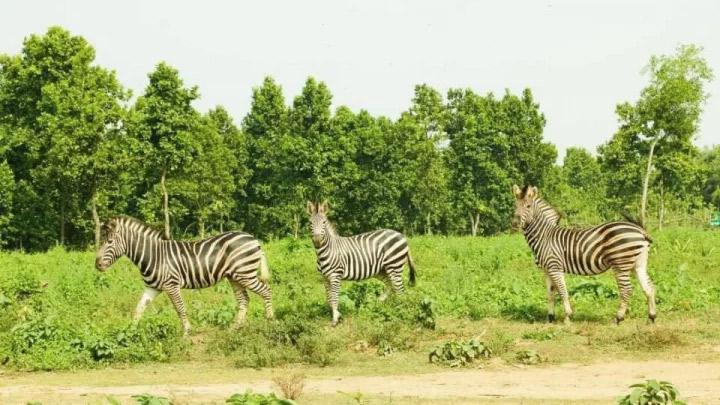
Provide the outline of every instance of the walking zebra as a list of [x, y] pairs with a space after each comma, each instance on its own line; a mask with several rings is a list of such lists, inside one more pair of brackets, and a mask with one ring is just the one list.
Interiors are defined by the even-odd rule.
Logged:
[[[268, 282], [269, 272], [266, 259], [257, 240], [251, 235], [241, 232], [227, 232], [199, 241], [191, 242], [168, 240], [163, 239], [160, 232], [136, 219], [128, 217], [114, 217], [102, 226], [106, 240], [96, 253], [96, 268], [101, 271], [107, 270], [118, 258], [125, 255], [139, 268], [146, 287], [137, 305], [134, 317], [135, 322], [139, 321], [146, 307], [160, 292], [165, 291], [169, 296], [183, 324], [184, 334], [188, 335], [191, 329], [180, 290], [184, 288], [195, 289], [210, 287], [226, 277], [231, 283], [238, 305], [235, 321], [240, 326], [245, 320], [249, 299], [247, 288], [264, 298], [266, 318], [273, 318], [271, 291]], [[260, 273], [258, 278], [257, 271], [259, 267]]]
[[512, 189], [516, 200], [513, 227], [521, 229], [534, 255], [536, 264], [546, 271], [546, 284], [548, 299], [548, 321], [554, 321], [555, 291], [561, 296], [565, 312], [565, 323], [569, 322], [572, 312], [563, 273], [586, 275], [596, 275], [613, 268], [620, 293], [620, 305], [616, 315], [616, 322], [620, 323], [624, 318], [632, 292], [631, 273], [634, 271], [647, 298], [649, 320], [654, 323], [656, 316], [654, 287], [647, 273], [648, 255], [651, 239], [647, 232], [639, 225], [628, 222], [610, 222], [588, 228], [576, 229], [563, 228], [557, 225], [557, 212], [546, 202], [538, 196], [537, 187], [526, 186], [521, 190], [516, 184]]
[[[415, 268], [409, 250], [407, 239], [399, 232], [387, 229], [378, 230], [348, 237], [339, 236], [326, 216], [329, 210], [327, 202], [317, 204], [307, 202], [307, 211], [310, 216], [312, 239], [316, 251], [318, 271], [324, 276], [327, 299], [332, 311], [332, 325], [336, 326], [341, 315], [338, 309], [338, 297], [340, 286], [340, 280], [361, 280], [376, 276], [384, 281], [388, 287], [398, 293], [403, 293], [402, 269], [407, 261], [409, 268], [409, 286], [415, 285]], [[381, 299], [387, 296], [387, 289]]]

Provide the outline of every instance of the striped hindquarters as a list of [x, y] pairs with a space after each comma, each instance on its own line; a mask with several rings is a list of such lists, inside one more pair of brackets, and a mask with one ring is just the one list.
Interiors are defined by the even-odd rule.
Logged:
[[[550, 245], [546, 247], [553, 250], [557, 254], [553, 256], [561, 260], [558, 264], [567, 273], [586, 275], [599, 274], [612, 267], [621, 270], [627, 270], [632, 269], [638, 257], [650, 244], [650, 240], [645, 230], [635, 224], [627, 222], [610, 222], [597, 226], [584, 229], [573, 229], [557, 228], [552, 232]], [[551, 267], [553, 263], [548, 263]]]
[[[407, 260], [408, 248], [407, 239], [400, 233], [393, 230], [384, 229], [347, 237], [337, 238], [336, 243], [330, 247], [334, 252], [326, 252], [325, 259], [319, 254], [320, 269], [343, 268], [343, 279], [358, 280], [366, 279], [377, 275], [382, 271], [389, 272], [401, 269]], [[328, 259], [335, 258], [335, 262]]]
[[198, 242], [167, 241], [167, 260], [168, 266], [176, 277], [183, 288], [204, 288], [214, 285], [225, 277], [231, 276], [235, 281], [256, 279], [262, 253], [259, 243], [252, 235], [240, 232], [227, 232]]

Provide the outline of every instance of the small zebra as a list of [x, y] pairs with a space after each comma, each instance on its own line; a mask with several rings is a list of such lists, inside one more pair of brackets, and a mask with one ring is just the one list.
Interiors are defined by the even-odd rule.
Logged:
[[327, 217], [329, 209], [327, 202], [317, 204], [307, 202], [307, 212], [310, 216], [312, 239], [316, 252], [318, 271], [324, 276], [327, 299], [332, 311], [332, 326], [336, 326], [341, 315], [338, 309], [338, 297], [341, 280], [360, 280], [376, 277], [384, 281], [388, 287], [380, 299], [385, 300], [390, 289], [399, 294], [404, 292], [402, 273], [403, 266], [407, 263], [409, 268], [409, 285], [414, 286], [416, 276], [415, 267], [409, 251], [408, 242], [404, 235], [394, 230], [384, 229], [346, 237], [339, 236]]
[[522, 190], [514, 184], [513, 191], [516, 201], [513, 223], [513, 227], [522, 231], [534, 255], [536, 264], [545, 271], [548, 300], [548, 321], [553, 322], [555, 318], [555, 291], [561, 296], [565, 312], [565, 322], [569, 323], [572, 312], [563, 273], [583, 275], [596, 275], [613, 268], [620, 293], [620, 305], [616, 315], [616, 324], [624, 319], [632, 292], [631, 274], [634, 271], [647, 298], [649, 320], [654, 323], [656, 315], [655, 291], [647, 272], [649, 248], [652, 240], [646, 231], [639, 225], [628, 222], [609, 222], [596, 226], [578, 229], [563, 228], [557, 225], [559, 216], [556, 210], [538, 196], [537, 187], [525, 186]]
[[261, 296], [264, 300], [266, 317], [273, 318], [273, 312], [270, 287], [268, 283], [269, 271], [266, 258], [257, 240], [251, 235], [241, 232], [227, 232], [197, 242], [165, 240], [159, 231], [134, 218], [121, 216], [113, 218], [103, 225], [105, 241], [96, 253], [96, 268], [100, 271], [105, 271], [124, 254], [139, 268], [146, 287], [137, 305], [134, 317], [134, 323], [139, 321], [146, 307], [160, 292], [165, 291], [169, 296], [182, 322], [185, 336], [189, 334], [191, 327], [187, 317], [185, 306], [180, 293], [180, 289], [196, 289], [210, 287], [225, 278], [229, 281], [234, 291], [238, 306], [235, 322], [238, 326], [244, 323], [249, 302], [248, 289]]

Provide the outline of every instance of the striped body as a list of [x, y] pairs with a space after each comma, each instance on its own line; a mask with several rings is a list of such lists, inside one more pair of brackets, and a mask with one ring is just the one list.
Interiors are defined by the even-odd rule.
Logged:
[[521, 229], [534, 255], [536, 264], [545, 271], [548, 300], [548, 319], [554, 321], [555, 291], [562, 297], [565, 313], [565, 319], [568, 323], [572, 311], [563, 274], [596, 275], [612, 269], [619, 287], [621, 303], [615, 318], [618, 323], [624, 319], [632, 292], [631, 274], [635, 273], [648, 301], [648, 312], [650, 320], [654, 321], [656, 316], [654, 287], [647, 273], [647, 265], [651, 238], [641, 226], [628, 222], [609, 222], [596, 226], [579, 229], [564, 228], [557, 225], [559, 217], [556, 210], [538, 196], [536, 187], [526, 187], [522, 190], [515, 185], [513, 192], [516, 198], [516, 205], [513, 223], [515, 227]]
[[594, 275], [602, 273], [611, 268], [624, 269], [632, 269], [639, 255], [649, 246], [650, 242], [646, 232], [640, 227], [635, 224], [627, 222], [610, 222], [600, 225], [582, 229], [562, 228], [547, 222], [536, 221], [525, 229], [524, 233], [527, 241], [534, 254], [537, 264], [544, 269], [559, 268], [566, 273], [581, 275]]
[[[410, 254], [407, 240], [404, 235], [394, 230], [384, 229], [346, 237], [339, 236], [326, 216], [328, 209], [327, 203], [317, 204], [308, 202], [313, 243], [316, 251], [318, 271], [324, 276], [327, 298], [333, 313], [333, 326], [337, 324], [340, 314], [337, 307], [341, 280], [361, 280], [373, 277], [381, 278], [396, 294], [404, 292], [402, 273], [403, 266], [407, 263], [410, 270], [409, 285], [415, 285], [415, 268]], [[387, 295], [387, 290], [382, 297], [383, 300]]]
[[[249, 299], [246, 288], [264, 297], [267, 317], [272, 317], [271, 291], [267, 281], [268, 272], [266, 260], [259, 243], [253, 236], [242, 232], [228, 232], [199, 241], [184, 241], [164, 240], [158, 231], [135, 219], [126, 217], [119, 217], [109, 220], [107, 227], [107, 240], [97, 253], [96, 267], [103, 272], [120, 257], [125, 255], [138, 267], [145, 283], [146, 289], [136, 311], [135, 318], [139, 319], [146, 306], [159, 292], [164, 291], [169, 294], [182, 320], [186, 333], [190, 331], [179, 289], [195, 289], [211, 287], [223, 279], [228, 279], [234, 289], [239, 308], [237, 322], [243, 323]], [[261, 272], [261, 278], [256, 274], [259, 268]]]
[[406, 261], [407, 255], [409, 250], [407, 240], [402, 234], [396, 231], [384, 229], [346, 237], [336, 236], [328, 239], [328, 242], [316, 249], [318, 261], [318, 269], [323, 276], [328, 277], [332, 275], [338, 275], [341, 279], [352, 280], [362, 280], [396, 270], [401, 270]]

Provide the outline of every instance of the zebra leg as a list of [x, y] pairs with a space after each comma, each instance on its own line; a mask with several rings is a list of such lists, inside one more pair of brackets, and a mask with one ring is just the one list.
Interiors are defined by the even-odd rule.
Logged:
[[150, 287], [146, 287], [137, 305], [133, 319], [134, 324], [137, 324], [141, 318], [147, 306], [161, 291]]
[[180, 293], [180, 288], [175, 286], [170, 288], [166, 290], [175, 308], [177, 313], [180, 318], [183, 325], [184, 336], [188, 336], [190, 334], [191, 328], [187, 315], [185, 305]]
[[629, 302], [632, 295], [632, 289], [631, 274], [629, 270], [615, 270], [615, 275], [618, 286], [620, 298], [620, 305], [616, 315], [616, 325], [623, 321], [627, 311]]
[[390, 281], [390, 283], [395, 294], [400, 294], [404, 293], [404, 288], [402, 276], [402, 267], [398, 269], [389, 269], [387, 274]]
[[382, 293], [378, 298], [378, 301], [382, 302], [386, 301], [392, 288], [389, 278], [384, 274], [378, 274], [377, 277], [379, 279], [384, 283], [385, 287]]
[[546, 287], [547, 297], [548, 323], [555, 323], [555, 296], [553, 282], [549, 275], [546, 275]]
[[548, 276], [552, 281], [555, 288], [562, 299], [565, 313], [564, 322], [565, 324], [569, 324], [571, 320], [572, 313], [573, 313], [569, 299], [569, 295], [566, 286], [562, 270], [556, 269], [548, 271]]
[[635, 263], [635, 272], [641, 287], [646, 296], [648, 305], [648, 318], [653, 323], [655, 322], [656, 314], [655, 292], [653, 284], [648, 275], [647, 271], [648, 253], [649, 247], [645, 247]]
[[327, 298], [332, 311], [332, 321], [331, 326], [336, 326], [338, 322], [341, 315], [338, 309], [338, 298], [340, 287], [340, 278], [335, 275], [331, 275], [326, 279], [325, 283]]
[[272, 293], [269, 284], [265, 283], [256, 278], [248, 280], [244, 280], [244, 286], [249, 289], [263, 298], [264, 304], [265, 309], [266, 319], [270, 319], [274, 318], [274, 313], [272, 303]]
[[238, 307], [235, 319], [236, 326], [241, 326], [245, 323], [248, 305], [249, 303], [249, 297], [246, 289], [238, 282], [234, 280], [230, 279], [231, 286], [232, 286]]

